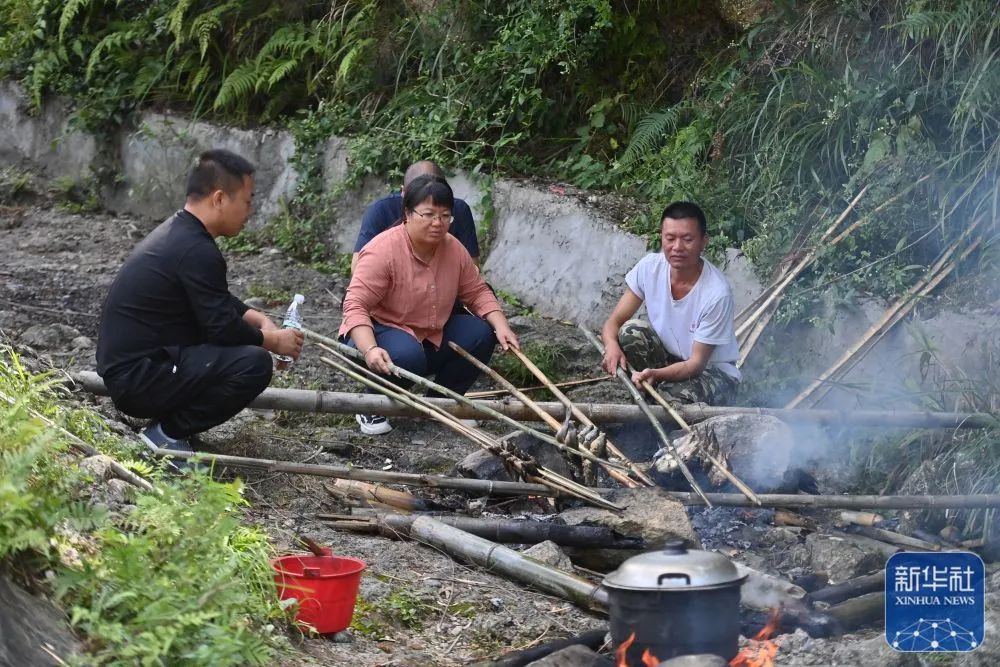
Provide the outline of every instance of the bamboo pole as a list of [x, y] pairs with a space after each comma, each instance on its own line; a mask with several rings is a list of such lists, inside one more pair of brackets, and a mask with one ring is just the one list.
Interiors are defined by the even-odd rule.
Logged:
[[941, 546], [930, 542], [891, 531], [869, 526], [856, 525], [851, 528], [850, 532], [856, 533], [870, 538], [886, 542], [895, 545], [923, 551], [941, 551]]
[[[453, 342], [448, 343], [453, 350], [478, 369], [485, 373], [502, 386], [534, 412], [545, 423], [555, 432], [560, 431], [561, 425], [556, 418], [543, 411], [536, 403], [498, 373], [462, 348]], [[639, 485], [627, 476], [606, 465], [602, 460], [597, 460], [611, 477], [628, 487], [635, 487]]]
[[858, 596], [877, 591], [883, 588], [885, 579], [885, 570], [875, 573], [858, 577], [808, 593], [806, 597], [810, 602], [821, 602], [829, 604], [835, 604]]
[[[611, 379], [607, 376], [602, 376], [566, 381], [555, 383], [559, 389], [583, 386], [603, 382]], [[509, 389], [499, 389], [495, 390], [488, 390], [473, 392], [468, 392], [464, 395], [469, 399], [488, 398], [502, 396], [512, 393]], [[535, 391], [546, 389], [546, 385], [537, 385], [517, 389], [521, 392]]]
[[[538, 380], [542, 382], [549, 390], [571, 413], [576, 419], [585, 425], [596, 427], [595, 423], [553, 384], [549, 380], [535, 364], [518, 350], [511, 348], [514, 354]], [[635, 476], [648, 486], [655, 486], [653, 480], [635, 465], [610, 439], [606, 437], [605, 441], [608, 451], [625, 462], [626, 465]]]
[[[982, 241], [980, 236], [968, 246], [956, 262], [949, 261], [966, 235], [963, 236], [950, 245], [941, 258], [933, 265], [924, 278], [918, 281], [895, 303], [850, 347], [825, 371], [784, 407], [788, 409], [795, 408], [826, 384], [829, 391], [828, 382], [851, 362], [857, 363], [864, 354], [874, 346], [868, 343], [878, 334], [880, 338], [907, 315], [920, 298], [927, 296], [934, 289], [953, 271], [958, 262], [963, 261]], [[965, 233], [971, 233], [980, 222], [981, 218], [968, 228]]]
[[[445, 515], [433, 515], [437, 521], [474, 535], [500, 543], [535, 544], [545, 541], [551, 541], [561, 546], [598, 548], [635, 549], [644, 548], [646, 542], [641, 538], [623, 537], [605, 526], [570, 526], [533, 520], [488, 519], [449, 514]], [[416, 516], [412, 515], [396, 514], [380, 514], [360, 519], [356, 517], [324, 514], [316, 514], [317, 519], [351, 530], [365, 531], [368, 527], [379, 528], [390, 534], [407, 533]]]
[[[744, 414], [773, 416], [788, 422], [828, 425], [890, 428], [967, 429], [990, 428], [998, 425], [998, 419], [986, 413], [925, 411], [798, 409], [712, 406], [698, 404], [677, 406], [678, 411], [688, 423], [696, 423], [714, 417]], [[383, 395], [296, 389], [267, 388], [247, 406], [254, 409], [331, 414], [351, 414], [358, 413], [408, 417], [420, 416], [419, 411]], [[531, 409], [518, 403], [503, 401], [476, 401], [476, 409], [450, 399], [424, 398], [424, 402], [459, 418], [484, 418], [483, 407], [520, 421], [539, 420]], [[634, 405], [580, 402], [574, 405], [596, 424], [645, 422], [647, 416]], [[72, 374], [73, 380], [84, 390], [96, 395], [107, 396], [108, 392], [101, 378], [91, 370]], [[563, 405], [552, 402], [535, 402], [543, 411], [555, 417], [563, 416]], [[658, 419], [673, 423], [672, 417], [662, 408], [651, 407]]]
[[602, 611], [607, 605], [607, 593], [599, 586], [568, 573], [526, 557], [511, 549], [444, 524], [430, 517], [420, 516], [412, 522], [409, 532], [411, 538], [442, 550], [457, 558], [469, 561], [492, 573], [498, 574], [567, 600], [588, 611]]
[[[124, 467], [117, 461], [101, 452], [64, 428], [35, 410], [25, 405], [28, 414], [55, 430], [70, 443], [71, 447], [87, 457], [105, 455], [110, 461], [110, 468], [118, 478], [130, 484], [146, 491], [158, 491], [150, 482]], [[0, 398], [15, 407], [19, 404], [15, 399], [0, 391]]]
[[[483, 432], [469, 427], [450, 415], [422, 403], [418, 398], [367, 369], [359, 369], [378, 380], [370, 380], [333, 360], [322, 356], [320, 360], [352, 378], [395, 399], [408, 404], [473, 442], [494, 455], [498, 455], [502, 445]], [[603, 508], [621, 511], [623, 508], [602, 498], [588, 489], [541, 466], [531, 473], [537, 481]], [[350, 363], [346, 356], [340, 354], [332, 348], [322, 345], [320, 347]]]
[[[672, 442], [660, 423], [627, 375], [619, 366], [616, 370], [616, 375], [620, 382], [631, 394], [634, 402], [645, 414], [668, 452], [677, 464], [684, 477], [691, 487], [703, 500], [706, 506], [713, 507], [711, 502], [697, 483], [687, 466], [674, 447]], [[600, 354], [604, 354], [603, 346], [593, 333], [582, 326], [578, 326], [584, 335], [596, 348]]]
[[[541, 484], [533, 483], [494, 481], [451, 477], [433, 474], [420, 474], [373, 470], [343, 466], [300, 463], [195, 452], [191, 453], [157, 449], [154, 453], [158, 456], [188, 460], [241, 468], [257, 469], [270, 473], [282, 473], [331, 478], [353, 479], [412, 486], [458, 490], [490, 496], [558, 496], [562, 494]], [[762, 507], [801, 507], [839, 509], [981, 509], [1000, 508], [1000, 494], [948, 495], [897, 495], [891, 496], [855, 495], [758, 494]], [[749, 507], [754, 505], [740, 493], [709, 493], [708, 496], [716, 506]], [[704, 505], [703, 501], [694, 493], [672, 491], [661, 492], [684, 505]], [[593, 488], [596, 493], [608, 494], [615, 490], [607, 488]]]

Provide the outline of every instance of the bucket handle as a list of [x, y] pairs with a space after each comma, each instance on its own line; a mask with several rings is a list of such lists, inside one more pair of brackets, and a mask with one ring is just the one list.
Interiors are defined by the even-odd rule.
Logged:
[[685, 585], [690, 585], [691, 581], [689, 574], [679, 573], [664, 573], [658, 576], [657, 585], [660, 587], [665, 579], [684, 579]]

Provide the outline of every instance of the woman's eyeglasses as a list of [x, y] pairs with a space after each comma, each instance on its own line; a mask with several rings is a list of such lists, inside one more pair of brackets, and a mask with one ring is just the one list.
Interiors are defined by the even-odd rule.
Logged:
[[432, 212], [424, 212], [413, 210], [412, 213], [423, 220], [430, 221], [438, 220], [445, 225], [450, 225], [455, 217], [451, 213], [438, 215]]

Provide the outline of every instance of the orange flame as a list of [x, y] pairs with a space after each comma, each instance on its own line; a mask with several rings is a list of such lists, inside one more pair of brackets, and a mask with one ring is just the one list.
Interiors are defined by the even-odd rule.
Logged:
[[774, 661], [780, 644], [769, 639], [776, 632], [780, 622], [781, 612], [780, 608], [774, 608], [766, 625], [751, 639], [751, 643], [744, 647], [736, 657], [729, 663], [730, 667], [774, 667]]
[[635, 634], [633, 631], [628, 638], [615, 650], [616, 662], [616, 667], [629, 667], [626, 658], [626, 653], [629, 648], [635, 639]]
[[[628, 638], [615, 650], [616, 662], [616, 667], [629, 667], [626, 655], [627, 651], [635, 641], [635, 634], [633, 631]], [[645, 667], [657, 667], [661, 661], [656, 657], [652, 655], [647, 647], [641, 657], [642, 662]]]

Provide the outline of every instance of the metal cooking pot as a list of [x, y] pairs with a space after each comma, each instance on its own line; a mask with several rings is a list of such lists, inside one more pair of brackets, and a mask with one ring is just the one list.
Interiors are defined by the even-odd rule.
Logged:
[[626, 653], [627, 665], [643, 665], [642, 656], [646, 649], [661, 661], [681, 655], [711, 653], [730, 661], [738, 652], [740, 587], [744, 580], [730, 560], [717, 553], [686, 549], [680, 540], [668, 542], [662, 550], [642, 554], [629, 559], [602, 581], [608, 592], [611, 636], [616, 647], [626, 642], [634, 632], [635, 637]]

